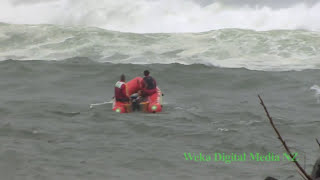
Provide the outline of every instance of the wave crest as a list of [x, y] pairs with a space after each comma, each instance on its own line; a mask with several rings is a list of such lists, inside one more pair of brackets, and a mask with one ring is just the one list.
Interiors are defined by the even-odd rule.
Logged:
[[187, 64], [201, 64], [232, 68], [236, 68], [243, 67], [248, 69], [263, 70], [297, 70], [314, 68], [318, 69], [320, 66], [320, 33], [300, 30], [255, 31], [251, 30], [233, 29], [228, 29], [212, 31], [201, 33], [159, 34], [139, 34], [115, 32], [96, 28], [76, 27], [64, 27], [52, 25], [20, 25], [0, 24], [0, 60], [12, 59], [21, 60], [60, 60], [78, 57], [85, 57], [100, 62], [145, 64], [159, 63], [168, 64], [174, 63]]

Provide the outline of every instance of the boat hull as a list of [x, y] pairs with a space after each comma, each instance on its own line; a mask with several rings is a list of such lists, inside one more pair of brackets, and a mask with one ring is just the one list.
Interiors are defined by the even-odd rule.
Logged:
[[[157, 91], [157, 92], [149, 96], [145, 97], [143, 101], [139, 103], [139, 107], [140, 111], [150, 113], [155, 113], [162, 112], [162, 93], [159, 87], [156, 87]], [[137, 77], [126, 83], [127, 90], [126, 88], [127, 95], [130, 97], [133, 94], [138, 92], [141, 88], [141, 81], [143, 81], [143, 78], [139, 77]], [[113, 108], [112, 110], [119, 113], [128, 113], [133, 112], [133, 108], [131, 103], [127, 102], [123, 102], [115, 101], [113, 103]]]

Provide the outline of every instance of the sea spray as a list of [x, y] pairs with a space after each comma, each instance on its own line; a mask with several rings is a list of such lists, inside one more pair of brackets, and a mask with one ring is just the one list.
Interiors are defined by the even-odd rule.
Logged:
[[121, 0], [117, 1], [111, 0], [83, 0], [79, 1], [71, 0], [60, 0], [30, 3], [29, 1], [17, 1], [2, 0], [0, 3], [0, 22], [27, 24], [50, 24], [90, 26], [124, 32], [149, 33], [195, 32], [200, 32], [228, 28], [235, 28], [261, 30], [292, 29], [291, 30], [299, 29], [320, 30], [320, 3], [308, 4], [301, 2], [297, 4], [291, 4], [286, 7], [279, 9], [267, 6], [263, 6], [251, 7], [246, 4], [235, 6], [218, 2], [214, 2], [205, 6], [190, 0], [177, 0], [173, 1], [167, 0], [138, 0], [134, 1], [126, 0]]

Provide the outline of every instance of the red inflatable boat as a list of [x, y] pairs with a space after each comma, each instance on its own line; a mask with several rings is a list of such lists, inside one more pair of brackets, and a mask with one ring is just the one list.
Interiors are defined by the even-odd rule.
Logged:
[[[145, 112], [154, 113], [163, 111], [162, 110], [162, 94], [161, 90], [157, 87], [157, 92], [150, 96], [145, 97], [144, 100], [139, 103], [140, 108], [140, 111]], [[141, 81], [143, 81], [143, 78], [139, 77], [137, 77], [126, 83], [127, 90], [127, 94], [129, 97], [133, 94], [138, 92], [141, 88]], [[120, 113], [127, 113], [132, 112], [132, 103], [127, 103], [116, 101], [114, 99], [113, 106], [113, 111]]]

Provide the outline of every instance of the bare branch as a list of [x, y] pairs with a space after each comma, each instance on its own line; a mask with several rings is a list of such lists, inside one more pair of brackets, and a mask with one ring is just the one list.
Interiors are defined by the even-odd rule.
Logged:
[[[263, 107], [269, 120], [271, 125], [275, 131], [278, 137], [278, 138], [281, 142], [288, 153], [293, 160], [294, 157], [291, 152], [287, 145], [286, 144], [286, 143], [281, 136], [279, 132], [275, 126], [273, 122], [272, 118], [269, 113], [261, 97], [260, 96], [259, 94], [258, 96], [260, 100], [260, 103]], [[301, 172], [308, 180], [312, 180], [311, 176], [307, 174], [303, 168], [302, 169], [301, 165], [295, 160], [293, 161]]]
[[308, 180], [302, 172], [298, 169], [296, 169], [296, 170], [300, 175], [303, 180]]
[[319, 149], [320, 147], [320, 143], [316, 137], [317, 144], [319, 145]]

